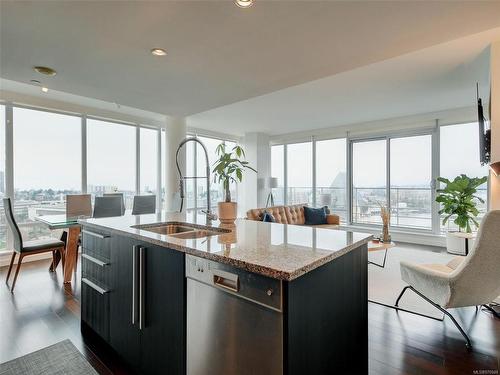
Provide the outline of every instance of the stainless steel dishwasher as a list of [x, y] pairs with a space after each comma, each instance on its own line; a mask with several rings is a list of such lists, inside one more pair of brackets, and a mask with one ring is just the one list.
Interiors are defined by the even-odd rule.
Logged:
[[282, 302], [282, 285], [280, 281], [205, 259], [186, 255], [187, 298], [187, 375], [223, 375], [270, 374], [275, 375], [283, 373], [283, 325]]

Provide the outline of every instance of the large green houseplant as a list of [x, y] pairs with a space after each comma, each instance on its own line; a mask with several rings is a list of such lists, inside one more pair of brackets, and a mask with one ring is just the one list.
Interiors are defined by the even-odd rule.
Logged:
[[476, 207], [477, 201], [484, 203], [483, 199], [476, 195], [478, 187], [487, 182], [487, 177], [475, 178], [470, 178], [463, 173], [452, 181], [439, 176], [438, 181], [444, 184], [444, 188], [437, 190], [437, 196], [436, 201], [442, 205], [442, 209], [439, 212], [440, 216], [444, 214], [443, 225], [447, 223], [450, 218], [454, 217], [454, 222], [458, 227], [460, 232], [463, 230], [468, 233], [472, 232], [472, 223], [476, 228], [480, 225], [476, 219], [479, 213]]
[[250, 166], [248, 161], [245, 160], [246, 156], [242, 147], [238, 145], [234, 146], [230, 152], [226, 151], [226, 146], [224, 142], [217, 146], [216, 151], [218, 158], [213, 165], [214, 182], [222, 183], [224, 191], [224, 202], [218, 202], [219, 218], [222, 223], [231, 223], [236, 219], [237, 207], [237, 203], [231, 201], [230, 183], [235, 183], [242, 182], [243, 178], [243, 174], [246, 170], [250, 170], [256, 173], [256, 170]]
[[437, 194], [436, 201], [442, 205], [439, 214], [443, 216], [442, 224], [445, 225], [448, 221], [452, 219], [459, 229], [458, 233], [451, 231], [447, 231], [447, 246], [448, 252], [462, 255], [466, 254], [469, 247], [469, 242], [473, 237], [471, 233], [473, 226], [478, 227], [479, 225], [477, 218], [479, 212], [476, 206], [478, 202], [484, 203], [484, 200], [477, 195], [477, 188], [487, 181], [487, 177], [475, 178], [471, 178], [463, 174], [451, 180], [442, 177], [438, 178], [439, 183], [445, 184], [443, 188], [437, 190]]

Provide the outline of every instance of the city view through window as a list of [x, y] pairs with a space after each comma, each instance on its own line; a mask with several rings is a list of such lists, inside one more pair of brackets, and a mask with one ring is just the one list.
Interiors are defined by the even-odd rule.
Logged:
[[65, 194], [76, 194], [81, 192], [81, 119], [75, 116], [71, 116], [22, 108], [13, 108], [13, 150], [14, 172], [14, 210], [17, 221], [24, 239], [33, 239], [48, 236], [52, 234], [45, 225], [35, 222], [34, 217], [42, 215], [64, 213], [65, 209]]
[[[82, 192], [82, 117], [78, 116], [12, 106], [13, 132], [12, 144], [13, 148], [12, 158], [14, 170], [13, 179], [14, 197], [13, 201], [14, 215], [25, 240], [61, 235], [58, 231], [50, 231], [47, 226], [34, 220], [40, 215], [65, 214], [67, 194], [78, 194]], [[137, 194], [156, 194], [158, 178], [158, 139], [159, 133], [157, 129], [140, 127], [140, 148], [139, 191], [136, 192], [136, 140], [137, 126], [91, 119], [87, 119], [87, 147], [86, 151], [87, 161], [87, 191], [93, 197], [112, 192], [119, 192], [124, 194], [127, 210], [132, 207], [133, 196]], [[6, 144], [5, 135], [5, 105], [0, 105], [0, 194], [0, 198], [4, 197], [6, 192], [5, 169]], [[6, 249], [8, 238], [3, 202], [0, 201], [0, 251]]]
[[[201, 136], [196, 137], [204, 144], [207, 149], [211, 177], [210, 182], [210, 192], [212, 205], [216, 205], [216, 202], [224, 201], [224, 192], [222, 183], [214, 182], [213, 177], [213, 171], [214, 163], [218, 158], [216, 151], [217, 146], [223, 142], [226, 147], [226, 152], [230, 152], [236, 144], [235, 142], [220, 139]], [[186, 176], [192, 177], [194, 176], [201, 177], [206, 176], [206, 164], [205, 155], [201, 146], [197, 143], [193, 142], [188, 142], [185, 147], [186, 153]], [[186, 180], [185, 189], [187, 209], [202, 209], [207, 207], [207, 192], [205, 179]], [[231, 197], [233, 201], [237, 201], [237, 185], [231, 183], [230, 187]], [[212, 206], [212, 210], [216, 210], [216, 206]]]
[[[391, 216], [391, 226], [427, 230], [433, 230], [433, 218], [432, 165], [433, 155], [431, 134], [411, 136], [360, 140], [351, 142], [352, 168], [352, 204], [351, 208], [352, 222], [356, 224], [381, 224], [380, 207], [388, 204], [390, 198]], [[274, 177], [278, 177], [278, 188], [273, 190], [276, 204], [284, 204], [284, 192], [287, 191], [286, 204], [307, 203], [319, 207], [328, 205], [334, 213], [338, 214], [343, 222], [347, 222], [347, 183], [346, 138], [316, 141], [315, 174], [316, 180], [314, 185], [310, 171], [312, 164], [312, 142], [272, 146], [271, 155], [271, 172]], [[439, 176], [452, 179], [462, 173], [472, 177], [488, 176], [488, 167], [479, 164], [478, 132], [476, 123], [440, 126], [439, 161]], [[485, 203], [476, 202], [481, 218], [487, 210], [487, 183], [479, 189], [478, 195], [484, 199]], [[440, 230], [456, 229], [451, 220], [445, 228], [441, 226]], [[287, 165], [288, 175], [287, 185], [285, 184], [284, 165]], [[313, 194], [313, 186], [316, 186], [316, 194]]]

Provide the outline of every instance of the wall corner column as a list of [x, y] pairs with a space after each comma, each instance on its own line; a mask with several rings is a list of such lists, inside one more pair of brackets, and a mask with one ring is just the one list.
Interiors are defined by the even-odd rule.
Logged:
[[[179, 177], [176, 165], [176, 151], [179, 144], [186, 136], [186, 122], [185, 118], [179, 117], [170, 117], [166, 119], [165, 144], [165, 150], [163, 150], [165, 157], [165, 169], [164, 173], [165, 195], [165, 204], [162, 208], [168, 211], [178, 211], [180, 208], [179, 181]], [[185, 148], [184, 146], [179, 155], [179, 165], [184, 176], [186, 172], [186, 155]]]
[[242, 199], [240, 199], [239, 214], [243, 216], [248, 209], [260, 207], [264, 207], [269, 190], [266, 186], [266, 180], [271, 174], [271, 159], [270, 138], [268, 134], [254, 132], [256, 133], [246, 133], [243, 140], [244, 148], [246, 154], [246, 158], [250, 165], [257, 170], [257, 173], [250, 171], [245, 172], [243, 180]]

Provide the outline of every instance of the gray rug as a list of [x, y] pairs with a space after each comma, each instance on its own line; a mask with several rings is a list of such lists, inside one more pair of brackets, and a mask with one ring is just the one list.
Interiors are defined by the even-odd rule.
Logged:
[[[387, 258], [385, 268], [380, 268], [373, 265], [368, 265], [369, 295], [370, 300], [389, 305], [393, 305], [402, 289], [406, 284], [401, 280], [399, 264], [402, 260], [411, 262], [424, 264], [437, 263], [445, 264], [454, 257], [444, 251], [430, 251], [431, 248], [417, 245], [401, 244], [397, 244], [396, 247], [388, 250]], [[400, 303], [402, 308], [437, 318], [441, 318], [443, 314], [414, 293], [408, 291], [404, 296]], [[382, 263], [383, 257], [383, 251], [369, 252], [369, 260], [378, 263]]]
[[70, 375], [96, 375], [98, 374], [73, 344], [68, 339], [58, 343], [26, 355], [4, 363], [0, 365], [0, 375]]

